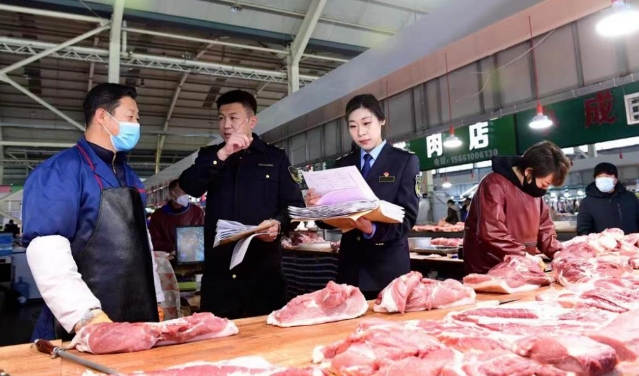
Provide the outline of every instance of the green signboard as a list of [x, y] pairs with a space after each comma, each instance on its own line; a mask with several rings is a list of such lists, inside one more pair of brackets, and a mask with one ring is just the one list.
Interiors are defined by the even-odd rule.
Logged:
[[536, 143], [545, 140], [551, 141], [562, 147], [570, 147], [639, 136], [639, 125], [628, 125], [624, 100], [624, 96], [633, 93], [639, 92], [639, 83], [634, 83], [621, 87], [601, 91], [591, 95], [549, 105], [544, 107], [544, 113], [553, 120], [554, 124], [551, 128], [543, 130], [537, 130], [529, 128], [529, 123], [537, 111], [533, 110], [516, 114], [517, 146], [520, 153]]
[[452, 149], [444, 148], [443, 143], [449, 135], [448, 131], [412, 140], [407, 143], [407, 149], [415, 153], [419, 158], [422, 171], [457, 165], [479, 162], [488, 160], [497, 155], [516, 155], [514, 116], [509, 116], [503, 118], [487, 121], [455, 129], [455, 134], [462, 140], [462, 146]]

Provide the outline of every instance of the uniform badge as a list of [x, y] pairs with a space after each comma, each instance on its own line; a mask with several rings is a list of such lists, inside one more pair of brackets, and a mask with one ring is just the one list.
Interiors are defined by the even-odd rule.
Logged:
[[421, 197], [421, 177], [420, 175], [416, 175], [415, 180], [415, 192], [417, 196], [417, 197]]
[[296, 184], [301, 184], [303, 180], [303, 176], [300, 170], [292, 166], [289, 166], [288, 169], [291, 176], [291, 177]]
[[384, 175], [379, 177], [379, 182], [382, 183], [394, 183], [395, 181], [395, 176], [390, 176], [389, 172], [385, 172], [382, 174]]

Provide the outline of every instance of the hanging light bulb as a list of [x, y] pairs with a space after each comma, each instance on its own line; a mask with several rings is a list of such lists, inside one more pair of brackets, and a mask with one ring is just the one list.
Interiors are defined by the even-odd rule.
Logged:
[[452, 126], [451, 125], [450, 130], [449, 129], [450, 134], [446, 139], [443, 144], [444, 147], [449, 148], [457, 148], [461, 146], [462, 145], [462, 141], [454, 134], [454, 130]]
[[[451, 123], [449, 130], [449, 135], [445, 141], [444, 140], [443, 146], [447, 148], [457, 148], [461, 146], [462, 142], [455, 134], [453, 127]], [[446, 75], [447, 85], [448, 98], [449, 114], [449, 120], [453, 121], [452, 120], [452, 105], [450, 93], [449, 72], [447, 54], [445, 54]]]
[[537, 69], [536, 65], [535, 46], [533, 37], [532, 24], [531, 17], [529, 16], [530, 37], [532, 46], [531, 52], [532, 56], [533, 69], [535, 89], [537, 102], [537, 115], [535, 115], [529, 125], [530, 128], [535, 129], [545, 129], [550, 127], [553, 125], [553, 121], [549, 117], [543, 113], [543, 108], [540, 101], [539, 94], [539, 89]]
[[543, 113], [543, 108], [539, 102], [537, 108], [537, 115], [535, 115], [529, 125], [530, 128], [535, 129], [545, 129], [553, 126], [553, 122], [548, 116]]
[[447, 189], [452, 187], [452, 183], [450, 182], [447, 179], [443, 182], [442, 187], [443, 188]]
[[615, 37], [630, 34], [639, 30], [639, 11], [632, 9], [632, 7], [623, 0], [612, 0], [612, 5], [608, 15], [601, 20], [596, 26], [596, 30], [602, 35], [608, 37]]

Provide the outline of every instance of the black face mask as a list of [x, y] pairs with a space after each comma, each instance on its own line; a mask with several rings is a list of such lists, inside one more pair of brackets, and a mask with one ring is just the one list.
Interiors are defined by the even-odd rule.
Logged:
[[522, 190], [529, 195], [533, 197], [542, 197], [548, 192], [546, 191], [548, 190], [537, 187], [534, 176], [529, 183], [526, 178], [528, 177], [524, 176], [522, 187]]

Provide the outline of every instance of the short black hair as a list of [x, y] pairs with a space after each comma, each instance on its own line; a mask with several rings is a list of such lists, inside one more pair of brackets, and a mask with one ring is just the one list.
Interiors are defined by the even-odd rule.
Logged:
[[526, 169], [532, 168], [534, 178], [542, 178], [553, 174], [553, 180], [552, 185], [556, 187], [564, 185], [567, 174], [571, 166], [570, 160], [565, 155], [561, 149], [555, 144], [549, 141], [542, 141], [529, 148], [524, 154], [518, 165], [518, 169], [523, 175]]
[[360, 108], [364, 108], [372, 112], [377, 118], [380, 122], [386, 120], [386, 118], [381, 105], [379, 101], [371, 94], [362, 94], [354, 97], [347, 103], [346, 107], [345, 116], [347, 123], [349, 118], [350, 114]]
[[221, 106], [234, 103], [238, 103], [242, 104], [244, 108], [248, 111], [252, 111], [253, 116], [257, 113], [257, 102], [255, 98], [251, 93], [241, 90], [233, 90], [222, 94], [216, 101], [218, 112]]
[[168, 188], [169, 188], [169, 191], [172, 191], [179, 186], [179, 180], [177, 179], [170, 181]]
[[455, 204], [455, 201], [451, 199], [450, 198], [447, 202], [447, 204]]
[[124, 85], [112, 83], [103, 83], [97, 85], [91, 89], [85, 98], [83, 105], [85, 124], [88, 127], [91, 123], [97, 110], [101, 108], [112, 114], [116, 108], [120, 105], [120, 99], [124, 97], [130, 97], [135, 100], [137, 94], [136, 89], [132, 87]]
[[13, 224], [15, 222], [13, 220], [9, 220], [9, 223]]

